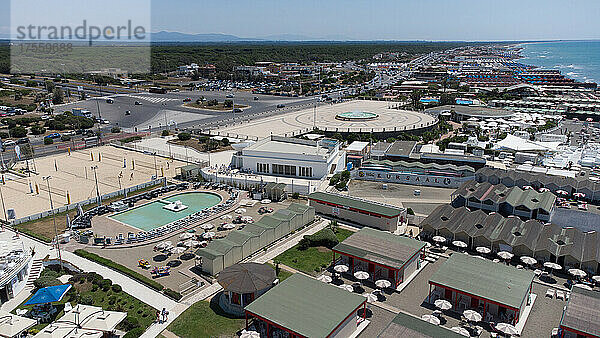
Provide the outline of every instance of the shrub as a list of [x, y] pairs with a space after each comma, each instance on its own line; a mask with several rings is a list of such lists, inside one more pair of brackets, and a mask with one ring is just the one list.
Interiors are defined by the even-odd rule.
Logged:
[[93, 299], [92, 295], [88, 294], [87, 295], [83, 295], [80, 299], [80, 303], [86, 305], [92, 305], [93, 303]]
[[294, 199], [298, 199], [300, 195], [299, 194], [298, 192], [294, 192], [292, 195], [293, 200]]
[[120, 133], [121, 131], [119, 127], [112, 127], [111, 129], [111, 133]]
[[130, 315], [128, 315], [123, 321], [121, 324], [121, 326], [125, 331], [129, 331], [134, 329], [140, 327], [140, 326], [139, 322], [137, 318]]
[[59, 273], [49, 268], [46, 268], [41, 272], [40, 277], [58, 278], [60, 275]]
[[186, 132], [183, 132], [178, 134], [178, 139], [182, 141], [186, 141], [191, 139], [191, 134]]
[[39, 289], [40, 288], [48, 287], [51, 286], [62, 285], [62, 281], [61, 283], [57, 278], [50, 276], [41, 276], [33, 282], [34, 286]]
[[336, 173], [331, 177], [329, 185], [331, 186], [335, 186], [339, 181], [340, 183], [341, 178], [341, 174], [340, 173]]
[[408, 208], [407, 210], [407, 214], [410, 215], [415, 215], [415, 214], [412, 208]]
[[111, 288], [113, 292], [118, 293], [120, 293], [122, 291], [122, 287], [121, 286], [117, 284], [113, 284]]
[[161, 134], [163, 137], [168, 136], [169, 136], [170, 132], [167, 130], [163, 130]]
[[95, 284], [93, 285], [92, 286], [92, 292], [94, 292], [98, 291], [99, 287], [99, 286]]
[[336, 189], [341, 190], [345, 189], [347, 184], [347, 181], [341, 181], [336, 184], [335, 185]]
[[180, 293], [175, 291], [168, 288], [166, 289], [163, 290], [163, 291], [167, 296], [172, 298], [178, 301], [183, 297]]
[[136, 338], [141, 336], [145, 331], [143, 328], [139, 327], [138, 327], [127, 332], [123, 337], [124, 338]]
[[109, 279], [103, 279], [98, 282], [99, 287], [101, 287], [103, 291], [107, 291], [111, 288], [112, 284], [112, 281]]
[[301, 250], [305, 250], [311, 247], [323, 246], [330, 249], [339, 243], [339, 241], [334, 233], [331, 229], [327, 228], [322, 230], [312, 235], [305, 235], [298, 245]]
[[54, 140], [51, 138], [44, 138], [44, 145], [50, 145], [54, 143]]
[[103, 277], [97, 273], [95, 272], [89, 272], [87, 275], [87, 280], [92, 283], [97, 284], [97, 282], [103, 279]]

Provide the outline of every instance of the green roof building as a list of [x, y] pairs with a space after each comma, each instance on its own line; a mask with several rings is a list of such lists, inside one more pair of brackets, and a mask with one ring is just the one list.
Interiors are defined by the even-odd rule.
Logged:
[[386, 279], [390, 281], [395, 288], [412, 274], [421, 267], [421, 257], [424, 253], [425, 243], [411, 238], [395, 235], [387, 232], [364, 227], [350, 236], [333, 248], [334, 258], [337, 253], [341, 256], [337, 264], [345, 264], [349, 266], [351, 274], [358, 271], [364, 271], [369, 273], [369, 280], [376, 281], [382, 279]]
[[308, 196], [310, 206], [314, 207], [316, 212], [366, 226], [386, 231], [395, 232], [399, 226], [404, 225], [406, 221], [406, 209], [372, 201], [366, 200], [344, 195], [321, 192], [314, 192]]
[[366, 307], [366, 299], [360, 295], [348, 292], [334, 286], [300, 274], [294, 274], [278, 285], [274, 287], [245, 307], [246, 319], [252, 317], [267, 325], [267, 336], [275, 330], [282, 330], [293, 336], [308, 337], [348, 337], [354, 334], [368, 323], [363, 317], [361, 321], [362, 325], [358, 325], [357, 311], [362, 307]]
[[429, 323], [417, 317], [400, 312], [391, 322], [378, 336], [378, 338], [395, 338], [399, 337], [422, 338], [436, 338], [440, 337], [451, 338], [463, 338], [463, 336], [443, 326], [440, 326]]
[[455, 310], [460, 311], [467, 309], [473, 309], [481, 312], [484, 321], [492, 320], [516, 324], [522, 311], [530, 302], [530, 297], [534, 275], [532, 271], [525, 270], [460, 253], [454, 253], [434, 274], [429, 281], [430, 287], [429, 302], [433, 303], [438, 298], [446, 299], [452, 303]]

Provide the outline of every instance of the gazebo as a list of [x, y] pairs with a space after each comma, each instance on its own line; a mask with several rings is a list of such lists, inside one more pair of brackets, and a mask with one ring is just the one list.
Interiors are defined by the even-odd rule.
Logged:
[[275, 284], [276, 278], [275, 270], [268, 265], [255, 263], [243, 263], [233, 265], [220, 272], [217, 281], [224, 289], [224, 291], [219, 299], [219, 304], [224, 311], [231, 314], [240, 316], [244, 316], [244, 307], [266, 292]]

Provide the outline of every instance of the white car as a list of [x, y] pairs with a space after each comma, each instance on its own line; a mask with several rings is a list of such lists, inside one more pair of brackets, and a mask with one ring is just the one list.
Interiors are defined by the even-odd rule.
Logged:
[[12, 140], [7, 140], [2, 142], [2, 145], [6, 147], [8, 146], [12, 146], [16, 145], [16, 142]]

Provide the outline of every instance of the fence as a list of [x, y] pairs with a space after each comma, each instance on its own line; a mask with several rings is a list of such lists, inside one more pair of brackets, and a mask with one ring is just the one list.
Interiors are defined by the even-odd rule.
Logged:
[[[166, 179], [165, 177], [157, 179], [131, 187], [130, 187], [100, 196], [101, 200], [106, 200], [116, 196], [125, 195], [125, 196], [129, 193], [151, 186], [159, 184], [166, 184]], [[98, 198], [96, 197], [82, 201], [57, 208], [53, 210], [54, 214], [60, 213], [75, 209], [79, 207], [79, 206], [83, 206], [98, 202]], [[16, 219], [12, 221], [12, 226], [16, 225], [46, 217], [52, 215], [52, 210], [39, 213]]]
[[171, 152], [148, 147], [142, 146], [135, 142], [130, 144], [124, 145], [112, 144], [113, 146], [126, 149], [145, 153], [154, 154], [158, 156], [171, 159], [193, 164], [199, 165], [200, 167], [204, 167], [208, 166], [208, 161], [205, 160], [194, 154], [195, 150], [190, 150], [189, 153], [192, 153], [187, 155], [171, 151]]

